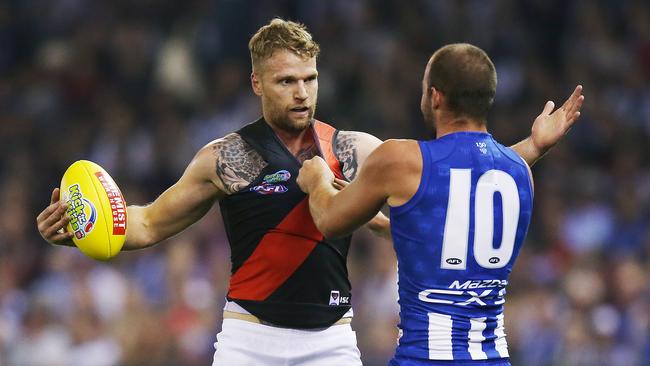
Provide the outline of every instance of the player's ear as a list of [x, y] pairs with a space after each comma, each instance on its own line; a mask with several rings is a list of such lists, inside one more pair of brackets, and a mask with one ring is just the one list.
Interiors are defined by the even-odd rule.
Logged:
[[251, 85], [253, 90], [256, 95], [261, 96], [262, 94], [262, 88], [260, 79], [254, 70], [251, 74]]
[[438, 109], [442, 105], [444, 96], [441, 91], [432, 86], [431, 89], [431, 93], [430, 95], [432, 108], [434, 109]]

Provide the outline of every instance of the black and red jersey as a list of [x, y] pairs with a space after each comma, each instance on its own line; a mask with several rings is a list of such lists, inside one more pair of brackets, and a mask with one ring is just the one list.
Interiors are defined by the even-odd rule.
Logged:
[[[288, 150], [263, 118], [244, 127], [237, 132], [268, 164], [254, 181], [245, 188], [221, 200], [220, 207], [231, 249], [232, 270], [228, 298], [262, 320], [280, 326], [295, 328], [314, 328], [330, 326], [338, 320], [350, 309], [351, 287], [348, 277], [346, 262], [351, 237], [339, 239], [326, 239], [316, 227], [310, 214], [307, 195], [302, 192], [296, 182], [301, 163]], [[333, 153], [332, 142], [337, 132], [334, 128], [320, 121], [314, 121], [310, 127], [322, 157], [326, 160], [338, 178], [342, 178], [341, 165]]]

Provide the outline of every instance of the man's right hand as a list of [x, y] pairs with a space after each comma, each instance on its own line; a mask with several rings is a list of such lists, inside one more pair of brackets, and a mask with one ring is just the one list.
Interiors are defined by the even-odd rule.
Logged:
[[36, 221], [39, 232], [44, 239], [51, 244], [58, 245], [75, 246], [72, 240], [73, 234], [74, 233], [65, 231], [65, 228], [70, 220], [70, 219], [66, 213], [67, 203], [59, 200], [59, 188], [55, 188], [52, 193], [50, 205], [43, 210], [37, 217]]

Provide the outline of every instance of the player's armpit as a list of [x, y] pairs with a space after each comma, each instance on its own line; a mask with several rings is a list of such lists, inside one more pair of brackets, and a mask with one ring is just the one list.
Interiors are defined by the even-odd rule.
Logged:
[[127, 238], [123, 249], [128, 250], [144, 248], [153, 245], [178, 233], [203, 217], [212, 206], [215, 201], [225, 196], [226, 192], [216, 183], [218, 181], [215, 170], [216, 161], [209, 145], [200, 150], [186, 169], [179, 181], [164, 192], [151, 204], [144, 206], [128, 206], [127, 211], [128, 223]]

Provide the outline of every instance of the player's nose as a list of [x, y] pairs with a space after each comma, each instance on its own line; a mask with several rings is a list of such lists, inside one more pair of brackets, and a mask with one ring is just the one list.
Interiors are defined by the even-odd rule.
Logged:
[[308, 93], [304, 81], [300, 80], [297, 84], [297, 87], [294, 95], [296, 99], [304, 100], [308, 98]]

